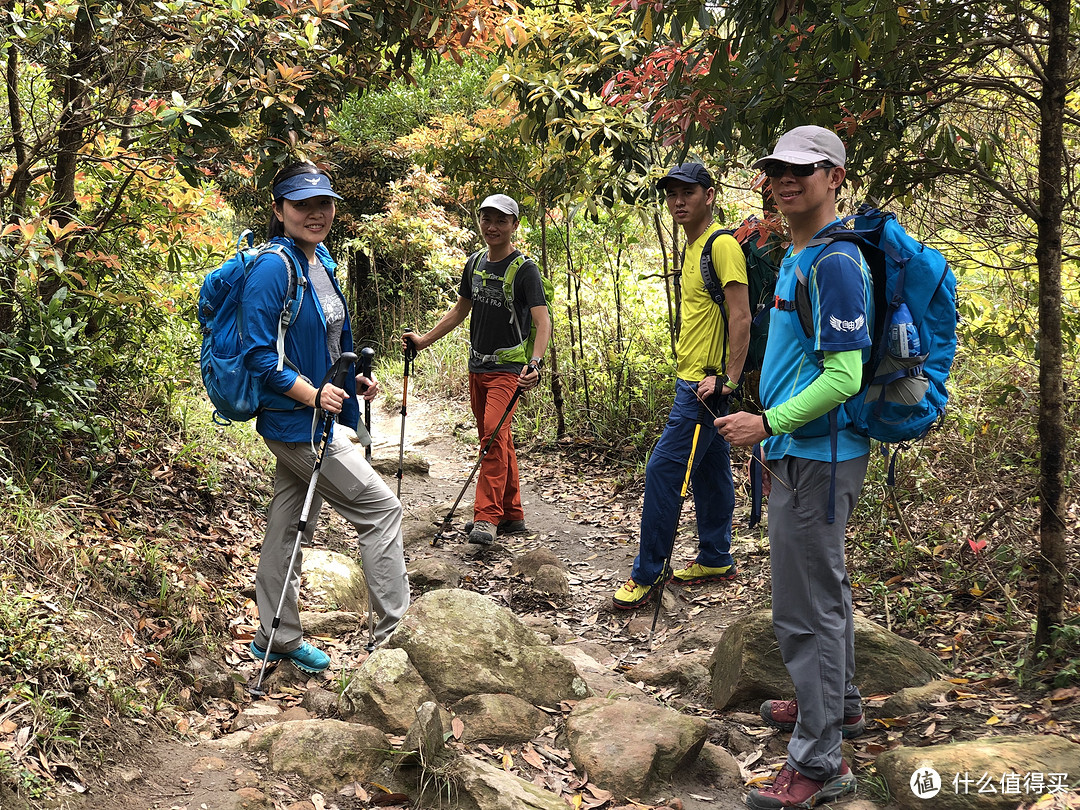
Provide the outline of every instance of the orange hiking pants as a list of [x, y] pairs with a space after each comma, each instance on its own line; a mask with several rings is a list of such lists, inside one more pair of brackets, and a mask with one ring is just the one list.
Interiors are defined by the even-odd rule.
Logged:
[[[518, 468], [511, 427], [512, 410], [503, 423], [479, 469], [474, 504], [474, 522], [487, 521], [496, 526], [503, 520], [520, 520], [524, 518], [520, 495]], [[472, 411], [477, 421], [481, 452], [504, 414], [517, 386], [518, 375], [507, 372], [469, 373], [470, 396]]]

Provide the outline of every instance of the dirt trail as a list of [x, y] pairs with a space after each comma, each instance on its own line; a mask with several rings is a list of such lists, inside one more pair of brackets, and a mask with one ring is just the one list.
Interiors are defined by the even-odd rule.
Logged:
[[[641, 492], [619, 492], [615, 476], [589, 460], [589, 451], [540, 454], [519, 449], [523, 498], [530, 535], [522, 538], [500, 538], [490, 549], [469, 545], [459, 532], [437, 547], [431, 544], [439, 522], [461, 489], [477, 455], [475, 428], [463, 403], [432, 403], [410, 402], [406, 426], [406, 453], [419, 455], [431, 466], [427, 475], [406, 471], [400, 492], [405, 511], [406, 555], [409, 566], [424, 557], [439, 557], [464, 571], [464, 587], [482, 592], [521, 615], [530, 614], [556, 626], [570, 638], [593, 643], [592, 652], [601, 657], [600, 644], [610, 657], [603, 663], [613, 671], [624, 670], [649, 654], [657, 655], [680, 640], [702, 645], [712, 644], [735, 613], [761, 597], [744, 581], [719, 590], [670, 588], [651, 654], [644, 645], [653, 609], [627, 613], [611, 611], [610, 596], [628, 574], [636, 549]], [[110, 767], [109, 796], [67, 806], [98, 810], [224, 810], [243, 807], [352, 810], [370, 806], [353, 795], [327, 795], [293, 779], [269, 773], [264, 759], [212, 738], [188, 741], [168, 740], [119, 752]], [[572, 598], [563, 604], [522, 600], [508, 574], [510, 562], [519, 553], [543, 545], [567, 564]], [[395, 490], [400, 416], [376, 407], [373, 411], [373, 462]], [[731, 810], [744, 806], [741, 790], [695, 798], [679, 792], [658, 793], [655, 798], [680, 794], [685, 810]], [[347, 527], [326, 509], [316, 536], [315, 545], [347, 546]], [[692, 511], [689, 506], [676, 557], [693, 554]], [[471, 518], [472, 484], [453, 518], [456, 528]], [[360, 648], [345, 660], [344, 667], [359, 665], [365, 655]], [[237, 665], [246, 677], [255, 675], [255, 666], [245, 660]]]

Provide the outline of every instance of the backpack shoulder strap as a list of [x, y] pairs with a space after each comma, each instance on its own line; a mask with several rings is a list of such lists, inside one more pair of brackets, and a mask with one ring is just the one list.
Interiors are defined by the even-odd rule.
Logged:
[[725, 301], [725, 293], [715, 270], [712, 257], [712, 247], [718, 237], [725, 234], [732, 235], [730, 230], [720, 229], [710, 234], [702, 250], [700, 260], [700, 271], [704, 285], [712, 300], [722, 308]]
[[299, 314], [308, 280], [303, 274], [298, 273], [295, 261], [290, 252], [284, 245], [270, 242], [259, 246], [257, 254], [272, 253], [280, 257], [285, 265], [287, 276], [287, 288], [278, 322], [277, 341], [278, 359], [277, 370], [282, 371], [287, 361], [284, 348], [285, 334], [289, 326], [296, 321]]

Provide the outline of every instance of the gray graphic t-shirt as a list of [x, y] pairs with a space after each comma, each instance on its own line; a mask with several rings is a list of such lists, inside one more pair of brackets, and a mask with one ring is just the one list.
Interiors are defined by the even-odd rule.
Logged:
[[327, 334], [327, 347], [332, 361], [336, 362], [341, 353], [341, 337], [346, 315], [345, 304], [335, 289], [329, 273], [317, 257], [309, 264], [308, 275], [315, 295], [323, 312]]

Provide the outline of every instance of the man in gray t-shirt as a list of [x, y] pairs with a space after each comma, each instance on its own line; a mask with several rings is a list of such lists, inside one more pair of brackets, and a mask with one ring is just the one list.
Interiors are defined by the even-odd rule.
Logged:
[[[427, 334], [405, 333], [403, 347], [409, 342], [419, 352], [460, 325], [471, 312], [469, 374], [471, 406], [477, 421], [481, 447], [485, 447], [508, 407], [516, 388], [527, 391], [537, 387], [544, 354], [552, 331], [539, 268], [516, 249], [512, 240], [519, 224], [519, 205], [505, 194], [496, 194], [485, 199], [479, 208], [478, 223], [487, 249], [470, 258], [463, 272], [457, 302]], [[517, 461], [508, 418], [484, 457], [479, 470], [474, 507], [474, 521], [468, 542], [489, 546], [498, 534], [526, 533], [520, 496]], [[531, 356], [525, 357], [525, 343], [534, 323], [537, 329]], [[512, 302], [508, 301], [503, 286], [508, 273], [512, 273]]]

